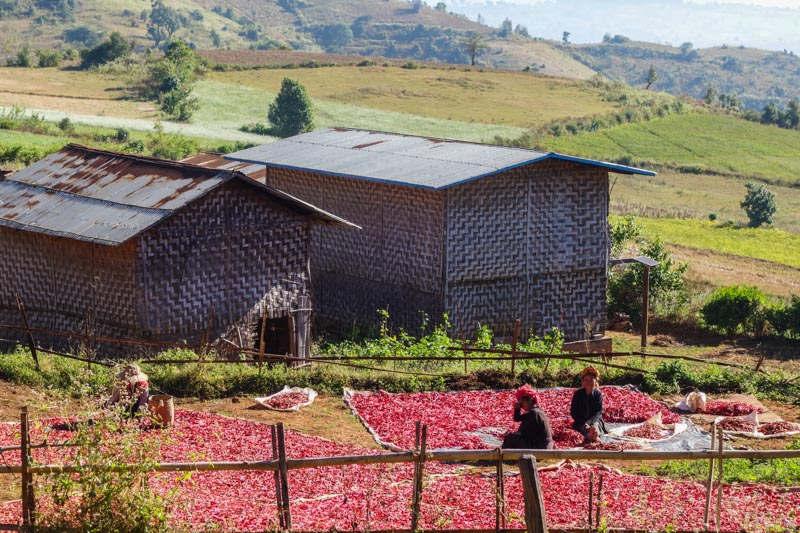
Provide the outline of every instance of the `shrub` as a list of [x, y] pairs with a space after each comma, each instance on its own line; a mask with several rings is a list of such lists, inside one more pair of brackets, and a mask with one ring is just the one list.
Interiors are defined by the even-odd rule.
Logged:
[[718, 288], [701, 309], [701, 314], [706, 324], [714, 329], [722, 331], [729, 335], [733, 335], [740, 329], [747, 331], [752, 331], [752, 325], [765, 300], [764, 293], [756, 287], [743, 285]]
[[80, 51], [81, 59], [80, 68], [87, 69], [99, 66], [113, 61], [129, 54], [131, 50], [131, 46], [119, 32], [113, 32], [107, 40], [93, 48]]
[[275, 100], [269, 105], [268, 117], [275, 135], [286, 137], [313, 130], [314, 122], [314, 114], [311, 101], [304, 86], [299, 81], [283, 78], [281, 89]]
[[777, 209], [775, 198], [775, 193], [766, 189], [763, 185], [750, 182], [746, 184], [747, 191], [745, 199], [739, 204], [745, 211], [749, 220], [749, 226], [753, 228], [759, 227], [763, 224], [773, 224], [773, 216]]
[[37, 57], [38, 63], [38, 67], [42, 68], [53, 67], [58, 67], [60, 63], [62, 58], [61, 54], [57, 51], [37, 50], [35, 53]]
[[57, 124], [57, 126], [61, 132], [67, 135], [74, 133], [75, 127], [74, 125], [68, 117], [64, 117], [64, 118], [60, 120]]
[[32, 67], [32, 62], [31, 53], [29, 47], [25, 46], [17, 54], [17, 56], [13, 58], [9, 58], [7, 61], [7, 66], [12, 67]]

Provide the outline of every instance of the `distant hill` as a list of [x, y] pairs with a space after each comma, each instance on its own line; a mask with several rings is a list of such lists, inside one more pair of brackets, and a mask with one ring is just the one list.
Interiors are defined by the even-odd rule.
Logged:
[[603, 43], [586, 45], [565, 45], [562, 49], [569, 52], [572, 57], [609, 78], [635, 86], [645, 86], [650, 65], [655, 68], [658, 78], [651, 88], [673, 94], [682, 94], [701, 99], [706, 93], [708, 86], [713, 86], [717, 92], [736, 96], [745, 108], [760, 109], [770, 101], [785, 105], [788, 100], [800, 98], [800, 58], [793, 53], [724, 46], [701, 49], [694, 49], [690, 42], [678, 47], [640, 42], [627, 41], [621, 36], [616, 36]]
[[[484, 66], [521, 70], [525, 68], [552, 75], [579, 78], [590, 78], [595, 72], [549, 44], [519, 35], [507, 35], [499, 30], [417, 1], [387, 0], [177, 0], [165, 3], [176, 11], [180, 22], [172, 37], [184, 39], [197, 49], [252, 50], [287, 49], [305, 51], [467, 64], [468, 56], [461, 42], [466, 35], [476, 32], [485, 36], [489, 49], [479, 55], [479, 63]], [[119, 31], [133, 42], [139, 51], [156, 45], [148, 30], [152, 5], [150, 0], [0, 0], [0, 61], [14, 57], [25, 45], [32, 49], [77, 49], [93, 46], [111, 31]]]

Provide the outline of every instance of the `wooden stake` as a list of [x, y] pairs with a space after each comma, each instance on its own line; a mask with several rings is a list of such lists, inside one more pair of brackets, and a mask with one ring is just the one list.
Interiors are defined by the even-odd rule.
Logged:
[[[713, 484], [713, 476], [715, 459], [713, 456], [709, 461], [709, 470], [707, 480], [706, 498], [704, 512], [704, 528], [707, 532], [709, 529], [709, 518]], [[713, 451], [715, 447], [715, 442], [717, 430], [716, 423], [712, 427], [711, 434], [710, 451]]]
[[643, 276], [642, 307], [641, 345], [642, 352], [644, 352], [647, 345], [648, 330], [649, 322], [649, 297], [650, 275], [650, 267], [643, 264], [644, 275]]
[[203, 336], [201, 341], [200, 352], [200, 357], [204, 358], [207, 352], [210, 341], [211, 332], [214, 315], [214, 306], [212, 305], [209, 311], [209, 316], [206, 330]]
[[[285, 530], [286, 529], [284, 521], [283, 507], [280, 475], [277, 470], [273, 472], [276, 495], [276, 500], [278, 511], [280, 529]], [[279, 460], [276, 425], [270, 425], [271, 432], [272, 454], [272, 460]]]
[[589, 499], [588, 520], [589, 528], [591, 531], [593, 520], [593, 507], [594, 485], [594, 472], [590, 472], [589, 481]]
[[602, 473], [600, 473], [599, 476], [597, 496], [596, 510], [595, 515], [595, 529], [599, 529], [600, 523], [602, 503], [603, 480], [604, 478]]
[[546, 518], [542, 492], [538, 474], [536, 459], [534, 455], [525, 455], [519, 459], [519, 468], [522, 479], [524, 493], [525, 515], [526, 533], [547, 533]]
[[426, 453], [427, 441], [427, 425], [422, 425], [418, 456], [415, 464], [413, 484], [412, 505], [411, 531], [416, 533], [419, 529], [419, 518], [422, 495], [423, 487], [424, 465]]
[[268, 310], [266, 303], [265, 303], [263, 312], [262, 316], [260, 337], [259, 344], [258, 362], [259, 372], [261, 372], [264, 355], [266, 346], [265, 341]]
[[278, 449], [279, 470], [281, 486], [281, 496], [283, 507], [281, 511], [283, 514], [283, 520], [284, 526], [287, 531], [292, 529], [292, 524], [290, 506], [290, 496], [288, 478], [287, 458], [285, 444], [285, 439], [283, 423], [278, 422], [277, 427]]
[[495, 529], [497, 533], [500, 533], [500, 529], [505, 529], [506, 525], [505, 508], [504, 475], [503, 454], [502, 448], [497, 448], [498, 457], [496, 465], [496, 520]]
[[511, 372], [513, 376], [515, 373], [515, 367], [517, 346], [519, 337], [521, 322], [520, 318], [515, 320], [513, 339], [512, 337], [511, 358]]
[[36, 347], [29, 323], [26, 311], [19, 295], [17, 293], [16, 298], [17, 305], [20, 313], [23, 326], [30, 351], [37, 371], [41, 371]]
[[30, 439], [29, 430], [29, 418], [28, 407], [26, 406], [21, 408], [21, 447], [20, 451], [21, 455], [21, 485], [22, 513], [22, 523], [23, 531], [32, 531], [35, 524], [34, 517], [35, 506], [32, 483], [32, 476], [29, 471], [29, 463], [30, 459], [29, 454]]
[[716, 516], [715, 530], [718, 532], [720, 529], [722, 500], [723, 468], [723, 431], [721, 427], [717, 427], [717, 433], [718, 456], [717, 487]]

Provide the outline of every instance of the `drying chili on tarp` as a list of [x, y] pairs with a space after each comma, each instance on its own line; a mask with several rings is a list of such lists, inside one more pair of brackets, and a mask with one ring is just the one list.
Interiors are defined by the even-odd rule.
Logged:
[[280, 393], [267, 400], [265, 403], [276, 409], [289, 409], [308, 402], [309, 397], [306, 393], [298, 392], [289, 392], [285, 393]]
[[765, 412], [761, 408], [741, 402], [734, 402], [718, 400], [707, 402], [705, 408], [697, 410], [697, 413], [724, 416], [744, 416], [756, 412], [760, 413]]

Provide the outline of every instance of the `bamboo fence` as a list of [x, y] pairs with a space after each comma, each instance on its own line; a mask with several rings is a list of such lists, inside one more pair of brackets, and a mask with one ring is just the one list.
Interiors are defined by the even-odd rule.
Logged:
[[[709, 532], [709, 518], [713, 495], [712, 487], [716, 486], [716, 527], [718, 532], [722, 510], [723, 463], [725, 459], [767, 459], [800, 458], [800, 450], [724, 450], [722, 444], [722, 429], [714, 427], [715, 447], [713, 442], [708, 450], [685, 451], [597, 450], [517, 450], [502, 449], [472, 450], [428, 450], [427, 445], [427, 427], [417, 422], [415, 450], [379, 454], [304, 458], [288, 458], [283, 423], [272, 426], [272, 459], [264, 461], [218, 462], [175, 462], [153, 464], [151, 472], [257, 471], [273, 472], [276, 484], [275, 494], [281, 530], [293, 532], [291, 512], [291, 495], [288, 471], [301, 469], [361, 465], [413, 463], [415, 468], [412, 483], [411, 529], [393, 529], [397, 533], [413, 533], [419, 530], [420, 505], [424, 488], [424, 464], [430, 461], [496, 464], [498, 476], [496, 487], [495, 529], [458, 529], [458, 533], [498, 533], [523, 530], [506, 528], [507, 516], [503, 475], [503, 463], [513, 461], [518, 463], [522, 477], [527, 531], [546, 532], [545, 512], [535, 461], [559, 459], [632, 462], [674, 460], [709, 460], [708, 486], [705, 498], [704, 528]], [[0, 474], [20, 474], [22, 513], [20, 524], [0, 524], [0, 530], [29, 532], [34, 530], [36, 516], [33, 478], [38, 475], [79, 473], [86, 470], [86, 465], [33, 464], [29, 450], [53, 445], [46, 443], [30, 443], [28, 408], [22, 408], [20, 416], [20, 446], [3, 447], [2, 451], [20, 450], [21, 465], [0, 465]], [[596, 498], [594, 494], [594, 475], [590, 477], [587, 529], [596, 530], [600, 524], [603, 479], [600, 473]], [[124, 471], [134, 469], [132, 465], [93, 465], [98, 470]], [[588, 531], [582, 529], [551, 529], [551, 531]], [[435, 530], [436, 533], [449, 533], [454, 530]], [[712, 478], [717, 464], [716, 483]]]

